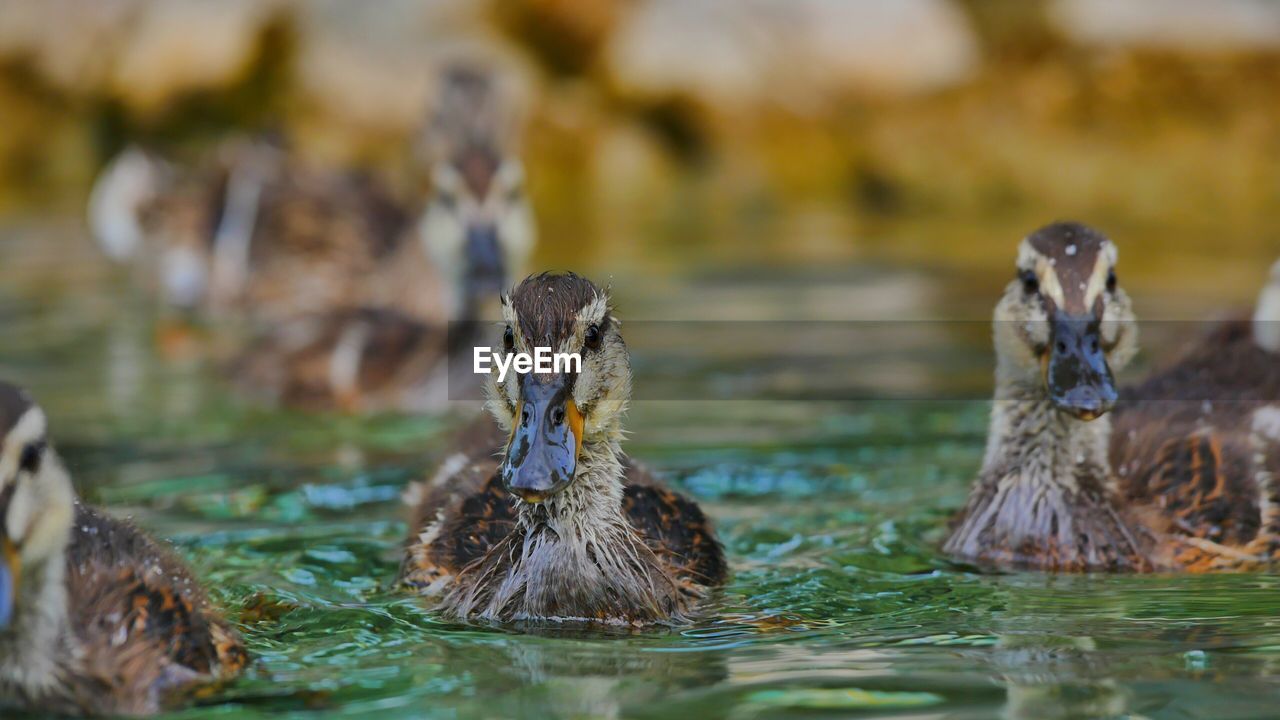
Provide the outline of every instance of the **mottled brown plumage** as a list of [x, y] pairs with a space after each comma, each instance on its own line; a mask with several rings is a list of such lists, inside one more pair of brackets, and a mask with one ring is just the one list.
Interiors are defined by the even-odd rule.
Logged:
[[299, 318], [272, 326], [269, 331], [261, 334], [235, 361], [228, 371], [244, 394], [261, 402], [312, 411], [340, 409], [348, 412], [403, 411], [426, 410], [443, 405], [446, 401], [477, 398], [482, 378], [471, 371], [472, 353], [481, 331], [491, 325], [479, 323], [426, 324], [394, 311], [363, 308]]
[[286, 320], [300, 316], [354, 307], [392, 308], [419, 321], [445, 320], [442, 287], [413, 231], [409, 213], [370, 175], [327, 173], [301, 168], [292, 168], [264, 190], [249, 252], [243, 289], [234, 299], [256, 323]]
[[[114, 212], [117, 224], [130, 217], [134, 238], [112, 254], [141, 266], [147, 285], [154, 285], [166, 304], [207, 315], [226, 316], [261, 324], [331, 309], [359, 305], [392, 306], [423, 320], [443, 320], [444, 292], [415, 233], [411, 213], [379, 182], [368, 174], [328, 170], [294, 159], [272, 142], [235, 140], [224, 143], [212, 157], [181, 169], [151, 158], [152, 170], [133, 182], [142, 186], [125, 195], [135, 206]], [[131, 150], [105, 171], [94, 196], [111, 199], [113, 186], [126, 183], [127, 166], [144, 162]], [[112, 236], [110, 226], [94, 230], [101, 236]]]
[[130, 523], [111, 518], [78, 503], [73, 531], [67, 551], [67, 584], [72, 633], [83, 655], [79, 670], [67, 674], [72, 711], [81, 714], [149, 714], [190, 701], [193, 694], [239, 675], [249, 660], [238, 631], [212, 608], [202, 589], [181, 561]]
[[[497, 476], [498, 460], [478, 460], [464, 466], [457, 474], [415, 485], [407, 495], [412, 504], [411, 530], [400, 572], [404, 584], [423, 590], [440, 581], [450, 581], [512, 533], [516, 526], [516, 502]], [[646, 467], [627, 458], [625, 465], [623, 512], [649, 547], [668, 565], [687, 594], [698, 596], [702, 588], [722, 584], [729, 570], [722, 549], [707, 518], [695, 502], [661, 484]], [[432, 542], [422, 542], [423, 535], [441, 520]]]
[[0, 382], [0, 465], [9, 469], [0, 482], [0, 545], [6, 552], [0, 574], [12, 582], [1, 583], [0, 614], [0, 707], [73, 715], [146, 715], [179, 705], [196, 693], [238, 675], [248, 660], [238, 632], [212, 608], [200, 586], [174, 554], [129, 523], [111, 518], [76, 501], [64, 467], [48, 441], [44, 414], [25, 393]]
[[246, 296], [247, 306], [277, 308], [233, 365], [233, 375], [250, 396], [308, 410], [439, 410], [449, 401], [474, 397], [480, 383], [471, 369], [478, 321], [494, 308], [512, 273], [520, 272], [534, 240], [533, 218], [523, 191], [523, 171], [511, 149], [497, 81], [486, 70], [460, 65], [447, 67], [427, 130], [432, 151], [432, 188], [414, 233], [405, 233], [406, 216], [370, 182], [350, 176], [334, 177], [289, 173], [277, 184], [285, 189], [264, 194], [260, 234], [271, 240], [255, 241], [250, 262], [255, 280]]
[[[621, 419], [630, 390], [630, 371], [625, 349], [603, 292], [580, 276], [543, 274], [529, 278], [514, 290], [506, 306], [513, 347], [577, 347], [583, 354], [583, 371], [568, 376], [511, 378], [500, 384], [492, 374], [489, 404], [498, 425], [474, 424], [458, 441], [464, 450], [449, 457], [431, 480], [413, 485], [405, 497], [414, 512], [400, 575], [403, 583], [438, 601], [443, 612], [465, 618], [556, 621], [571, 620], [634, 625], [682, 620], [728, 573], [722, 549], [698, 504], [663, 486], [643, 467], [621, 456]], [[530, 458], [542, 451], [563, 459], [577, 440], [579, 448], [570, 462], [572, 476], [562, 484], [520, 474]], [[553, 430], [569, 425], [568, 444], [547, 451], [537, 450], [544, 416]], [[549, 405], [543, 405], [538, 387], [563, 387]], [[494, 458], [495, 441], [502, 441], [502, 458]], [[588, 335], [600, 339], [594, 346], [586, 343]]]
[[1019, 278], [1009, 286], [996, 311], [997, 387], [986, 459], [966, 505], [956, 519], [943, 549], [952, 554], [983, 565], [1074, 571], [1199, 571], [1252, 568], [1274, 563], [1280, 542], [1274, 474], [1280, 470], [1280, 357], [1259, 347], [1247, 322], [1224, 323], [1164, 369], [1120, 395], [1110, 415], [1111, 367], [1121, 367], [1136, 349], [1136, 327], [1127, 298], [1115, 283], [1114, 248], [1101, 234], [1074, 223], [1049, 225], [1026, 238], [1019, 254]]
[[1274, 479], [1280, 464], [1280, 357], [1259, 348], [1253, 338], [1251, 322], [1239, 320], [1222, 323], [1192, 345], [1178, 360], [1123, 393], [1114, 417], [1111, 456], [1119, 496], [1141, 522], [1171, 541], [1154, 549], [1160, 563], [1197, 571], [1255, 567], [1276, 561], [1280, 544], [1280, 486]]

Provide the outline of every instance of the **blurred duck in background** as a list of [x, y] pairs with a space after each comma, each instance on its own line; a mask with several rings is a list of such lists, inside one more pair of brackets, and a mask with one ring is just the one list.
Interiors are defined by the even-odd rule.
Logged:
[[0, 551], [0, 707], [63, 715], [145, 715], [179, 704], [197, 690], [237, 675], [248, 661], [242, 642], [232, 625], [216, 614], [187, 568], [166, 549], [129, 524], [101, 514], [77, 501], [69, 476], [48, 438], [46, 416], [24, 391], [0, 381]]
[[496, 72], [474, 64], [458, 63], [447, 67], [441, 77], [439, 98], [424, 135], [424, 149], [431, 159], [432, 190], [418, 229], [433, 261], [452, 282], [448, 318], [470, 320], [486, 310], [496, 310], [500, 292], [508, 288], [514, 277], [521, 277], [536, 240], [535, 220], [525, 192], [525, 172], [516, 150], [519, 123], [511, 94]]
[[500, 621], [583, 621], [624, 626], [683, 621], [728, 574], [722, 548], [698, 504], [664, 487], [646, 469], [626, 459], [621, 452], [622, 420], [631, 396], [631, 370], [628, 354], [606, 292], [574, 274], [542, 274], [525, 279], [504, 302], [503, 354], [531, 353], [536, 346], [581, 355], [580, 369], [544, 374], [511, 372], [500, 382], [496, 370], [488, 376], [488, 408], [507, 438], [499, 460], [487, 452], [474, 457], [466, 447], [445, 461], [430, 482], [413, 484], [405, 495], [414, 515], [401, 570], [401, 581], [437, 602], [441, 610], [456, 617]]
[[249, 343], [230, 365], [235, 382], [256, 400], [310, 410], [338, 408], [351, 411], [436, 409], [449, 399], [479, 390], [479, 379], [459, 366], [450, 378], [445, 361], [454, 351], [467, 352], [476, 318], [496, 315], [499, 292], [524, 266], [536, 240], [533, 216], [524, 190], [524, 168], [516, 156], [517, 118], [514, 99], [497, 70], [472, 60], [448, 64], [440, 75], [439, 90], [420, 143], [430, 158], [431, 191], [419, 218], [370, 176], [352, 172], [323, 172], [290, 157], [279, 141], [238, 139], [224, 143], [208, 165], [182, 169], [136, 148], [127, 149], [104, 170], [90, 198], [89, 217], [94, 232], [108, 256], [135, 263], [141, 276], [178, 315], [239, 321], [250, 333]]
[[1280, 548], [1280, 493], [1272, 477], [1280, 468], [1280, 363], [1272, 323], [1280, 318], [1280, 277], [1274, 272], [1252, 319], [1224, 323], [1170, 365], [1140, 384], [1117, 393], [1112, 373], [1125, 365], [1137, 350], [1137, 325], [1129, 300], [1116, 281], [1116, 247], [1100, 233], [1077, 223], [1057, 223], [1034, 232], [1019, 247], [1017, 273], [995, 310], [996, 389], [984, 466], [943, 548], [951, 555], [986, 565], [1072, 571], [1201, 571], [1254, 568], [1273, 563]]
[[448, 281], [440, 311], [428, 319], [392, 296], [303, 315], [267, 327], [236, 362], [232, 373], [245, 392], [281, 405], [311, 410], [339, 409], [355, 412], [440, 410], [450, 400], [477, 396], [482, 378], [472, 372], [472, 348], [483, 341], [482, 318], [496, 317], [500, 293], [514, 274], [522, 272], [536, 239], [533, 215], [525, 193], [523, 167], [515, 154], [516, 123], [513, 103], [496, 72], [471, 62], [449, 65], [441, 76], [439, 96], [424, 133], [424, 147], [432, 158], [432, 188], [417, 228], [419, 236], [436, 270]]
[[427, 319], [438, 315], [441, 293], [422, 248], [413, 239], [411, 216], [381, 183], [362, 173], [325, 171], [290, 157], [278, 138], [237, 138], [223, 142], [210, 160], [182, 168], [135, 148], [127, 149], [104, 170], [91, 194], [89, 214], [92, 230], [110, 257], [137, 264], [143, 284], [155, 290], [164, 304], [182, 314], [205, 318], [238, 319], [257, 327], [306, 313], [359, 303], [396, 302]]

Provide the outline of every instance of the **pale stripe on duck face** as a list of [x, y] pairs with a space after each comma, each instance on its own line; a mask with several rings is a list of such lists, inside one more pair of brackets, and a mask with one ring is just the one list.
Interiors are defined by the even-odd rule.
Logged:
[[[537, 347], [546, 347], [557, 353], [581, 353], [582, 366], [573, 383], [572, 399], [584, 416], [584, 442], [622, 440], [621, 419], [625, 413], [631, 396], [632, 376], [628, 352], [620, 332], [621, 322], [612, 315], [607, 294], [592, 292], [589, 296], [577, 297], [581, 307], [561, 304], [545, 326], [526, 307], [524, 317], [510, 295], [503, 296], [503, 318], [511, 333], [512, 346], [496, 348], [500, 357], [512, 352], [532, 354]], [[499, 385], [496, 363], [486, 382], [487, 406], [505, 432], [510, 433], [513, 427], [521, 390], [519, 376], [511, 371]], [[587, 348], [587, 334], [593, 327], [600, 335], [597, 349]]]
[[1072, 323], [1087, 325], [1096, 322], [1096, 337], [1107, 374], [1125, 367], [1137, 351], [1138, 333], [1131, 302], [1116, 280], [1117, 251], [1114, 244], [1096, 231], [1076, 223], [1059, 223], [1045, 227], [1020, 241], [1015, 278], [1008, 285], [994, 313], [994, 336], [997, 358], [997, 384], [1022, 396], [1050, 395], [1049, 374], [1056, 355], [1064, 347], [1057, 344], [1059, 330], [1069, 331]]
[[74, 493], [68, 474], [48, 443], [46, 415], [23, 390], [0, 381], [0, 546], [3, 550], [0, 568], [5, 593], [0, 602], [0, 697], [39, 694], [54, 690], [60, 679], [55, 671], [56, 655], [64, 650], [58, 640], [67, 623], [63, 556], [70, 539], [74, 513]]
[[0, 509], [3, 514], [2, 543], [9, 543], [17, 553], [17, 561], [21, 568], [29, 569], [60, 553], [67, 544], [74, 511], [73, 489], [66, 471], [48, 443], [46, 415], [40, 407], [32, 403], [24, 392], [0, 382], [0, 431], [4, 432], [0, 455]]

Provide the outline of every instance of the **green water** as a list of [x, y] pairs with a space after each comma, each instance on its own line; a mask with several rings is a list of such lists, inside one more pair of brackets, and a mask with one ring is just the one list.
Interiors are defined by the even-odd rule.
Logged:
[[[1112, 577], [984, 576], [950, 563], [935, 551], [949, 513], [958, 506], [981, 456], [987, 406], [981, 401], [849, 402], [654, 401], [637, 403], [630, 416], [630, 450], [701, 501], [718, 526], [734, 570], [733, 580], [695, 626], [624, 636], [549, 632], [536, 635], [445, 622], [390, 585], [406, 529], [397, 495], [441, 456], [450, 430], [468, 411], [435, 418], [308, 417], [257, 409], [226, 394], [210, 366], [157, 357], [147, 305], [127, 291], [128, 279], [111, 273], [60, 229], [17, 227], [0, 232], [0, 371], [33, 388], [52, 416], [53, 433], [83, 495], [175, 542], [243, 629], [255, 660], [245, 677], [206, 702], [171, 718], [664, 717], [753, 718], [775, 717], [1034, 718], [1082, 717], [1217, 718], [1274, 717], [1280, 712], [1280, 578], [1262, 575]], [[687, 304], [700, 293], [693, 281], [653, 283], [617, 278], [622, 317]], [[892, 277], [913, 288], [921, 278], [890, 269], [829, 279], [834, 286], [865, 287]], [[947, 353], [911, 377], [945, 384]], [[972, 307], [978, 318], [996, 290], [983, 287], [969, 306], [943, 293], [948, 307]]]

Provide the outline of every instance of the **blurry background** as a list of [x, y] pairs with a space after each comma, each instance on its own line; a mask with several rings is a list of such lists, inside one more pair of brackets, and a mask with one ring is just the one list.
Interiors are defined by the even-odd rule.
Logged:
[[[185, 717], [329, 713], [390, 720], [448, 706], [463, 717], [505, 715], [773, 717], [792, 712], [933, 713], [947, 717], [1269, 717], [1276, 707], [1280, 638], [1271, 576], [1112, 578], [975, 575], [938, 557], [935, 545], [981, 459], [988, 403], [928, 400], [990, 393], [989, 318], [1023, 234], [1055, 218], [1076, 218], [1100, 227], [1120, 244], [1120, 275], [1142, 318], [1197, 321], [1250, 305], [1280, 247], [1280, 2], [1264, 0], [764, 0], [0, 0], [0, 372], [37, 390], [82, 491], [178, 543], [244, 625], [258, 662], [251, 677]], [[128, 142], [140, 142], [177, 158], [204, 151], [235, 130], [285, 130], [297, 151], [324, 162], [374, 170], [409, 197], [423, 190], [418, 140], [440, 62], [461, 47], [497, 55], [520, 86], [527, 120], [522, 152], [540, 233], [533, 267], [574, 268], [613, 285], [636, 359], [639, 388], [628, 448], [705, 504], [728, 546], [736, 577], [713, 615], [693, 629], [626, 640], [520, 637], [444, 624], [388, 587], [404, 532], [396, 497], [406, 481], [430, 469], [452, 434], [453, 418], [305, 416], [246, 407], [199, 361], [156, 357], [152, 307], [101, 255], [84, 228], [85, 197], [97, 170]], [[826, 381], [855, 383], [857, 398], [911, 396], [924, 401], [822, 403]], [[682, 364], [664, 325], [727, 357]], [[849, 340], [850, 319], [968, 321], [908, 324]], [[1181, 333], [1148, 322], [1143, 331], [1147, 366]], [[780, 388], [796, 402], [674, 403], [678, 397], [755, 398]], [[826, 359], [822, 373], [795, 362], [781, 336]], [[760, 320], [717, 336], [683, 320]]]
[[0, 8], [0, 209], [12, 217], [52, 212], [77, 221], [93, 173], [129, 139], [164, 149], [208, 144], [230, 129], [285, 128], [301, 152], [330, 161], [376, 167], [409, 183], [412, 152], [440, 57], [461, 45], [481, 46], [506, 57], [528, 96], [526, 160], [543, 237], [538, 264], [613, 272], [689, 273], [710, 265], [734, 267], [820, 266], [872, 259], [930, 267], [1005, 268], [1017, 237], [1052, 218], [1074, 217], [1099, 225], [1120, 240], [1129, 290], [1168, 288], [1215, 301], [1248, 299], [1258, 265], [1280, 251], [1280, 112], [1280, 4], [1263, 0], [859, 0], [385, 0], [372, 8], [339, 0], [106, 0], [102, 2], [5, 0]]

